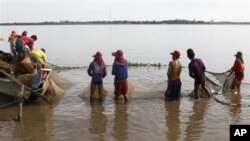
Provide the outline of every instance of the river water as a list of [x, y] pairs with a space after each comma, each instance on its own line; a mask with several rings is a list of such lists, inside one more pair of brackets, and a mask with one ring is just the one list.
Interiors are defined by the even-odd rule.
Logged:
[[[4, 37], [6, 41], [0, 42], [0, 50], [9, 51], [9, 47], [7, 41], [8, 36], [13, 29], [20, 33], [27, 29], [28, 35], [37, 34], [38, 40], [34, 46], [38, 48], [45, 48], [49, 62], [56, 65], [66, 67], [80, 67], [77, 69], [73, 69], [56, 71], [58, 74], [74, 82], [73, 86], [66, 90], [64, 95], [53, 105], [49, 105], [41, 102], [34, 104], [24, 104], [23, 115], [23, 119], [20, 123], [11, 119], [17, 115], [17, 106], [13, 105], [0, 110], [0, 140], [7, 141], [62, 141], [71, 140], [75, 141], [86, 140], [146, 140], [150, 141], [175, 140], [197, 141], [204, 140], [216, 140], [225, 141], [229, 140], [229, 126], [232, 124], [250, 124], [250, 115], [249, 111], [250, 99], [249, 77], [250, 43], [250, 26], [240, 25], [68, 25], [58, 26], [0, 26], [0, 35]], [[111, 65], [114, 59], [110, 54], [120, 48], [124, 51], [125, 58], [131, 62], [152, 63], [168, 64], [171, 59], [170, 51], [178, 50], [182, 53], [180, 60], [183, 66], [188, 66], [189, 60], [186, 55], [187, 48], [193, 48], [196, 53], [196, 58], [201, 58], [206, 66], [207, 70], [214, 72], [224, 72], [231, 68], [235, 59], [234, 54], [238, 51], [242, 51], [244, 56], [246, 70], [240, 94], [236, 95], [230, 93], [218, 95], [212, 98], [203, 98], [199, 100], [195, 100], [188, 96], [192, 91], [194, 82], [188, 75], [188, 70], [184, 68], [181, 75], [182, 87], [181, 92], [182, 96], [179, 100], [165, 102], [163, 96], [166, 89], [167, 71], [168, 66], [154, 67], [129, 67], [129, 81], [130, 85], [129, 100], [127, 104], [121, 103], [115, 104], [113, 98], [113, 77], [111, 74]], [[103, 102], [99, 103], [90, 104], [87, 93], [89, 84], [91, 79], [87, 74], [87, 67], [92, 60], [96, 51], [102, 51], [104, 59], [107, 65], [108, 74], [104, 81], [104, 86], [108, 93]], [[0, 103], [6, 100], [1, 98]]]

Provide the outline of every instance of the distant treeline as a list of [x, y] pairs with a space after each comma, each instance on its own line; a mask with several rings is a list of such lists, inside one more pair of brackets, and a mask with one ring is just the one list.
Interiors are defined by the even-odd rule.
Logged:
[[24, 22], [20, 23], [16, 22], [12, 23], [0, 23], [0, 25], [87, 25], [94, 24], [98, 25], [98, 24], [102, 25], [109, 24], [250, 24], [250, 22], [214, 22], [213, 20], [209, 21], [190, 20], [188, 20], [174, 19], [176, 20], [172, 20], [154, 21], [129, 21], [125, 20], [121, 21], [85, 21], [86, 22], [78, 21], [68, 21], [68, 20], [56, 22], [51, 21], [39, 22]]

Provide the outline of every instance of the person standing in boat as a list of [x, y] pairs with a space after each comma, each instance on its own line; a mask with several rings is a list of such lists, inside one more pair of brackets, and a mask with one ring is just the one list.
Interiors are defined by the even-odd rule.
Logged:
[[244, 64], [243, 55], [241, 51], [238, 51], [237, 54], [235, 54], [236, 59], [235, 60], [232, 68], [231, 69], [231, 73], [234, 73], [234, 77], [233, 81], [231, 85], [231, 89], [234, 90], [235, 88], [236, 87], [239, 91], [241, 83], [241, 82], [244, 78]]
[[114, 81], [115, 88], [114, 93], [115, 97], [115, 101], [118, 101], [120, 95], [123, 95], [125, 103], [126, 102], [128, 101], [127, 95], [128, 87], [127, 77], [128, 79], [128, 63], [126, 59], [125, 59], [123, 55], [123, 51], [121, 50], [117, 50], [117, 51], [112, 53], [113, 56], [115, 57], [114, 62], [112, 66], [112, 75], [114, 75], [115, 76]]
[[37, 39], [37, 36], [35, 35], [30, 36], [32, 37], [27, 37], [26, 32], [22, 32], [24, 33], [20, 36], [17, 36], [16, 43], [15, 41], [16, 47], [16, 51], [18, 54], [18, 60], [21, 61], [26, 57], [25, 53], [26, 49], [25, 45], [28, 45], [29, 49], [29, 51], [32, 51], [33, 49], [34, 43]]
[[192, 49], [188, 49], [187, 52], [187, 54], [188, 58], [192, 61], [189, 64], [189, 73], [190, 77], [192, 77], [195, 81], [194, 88], [195, 98], [198, 99], [200, 98], [199, 89], [200, 86], [202, 86], [202, 88], [209, 97], [211, 97], [211, 93], [210, 92], [206, 86], [205, 81], [206, 81], [205, 70], [206, 68], [201, 59], [195, 58], [195, 54], [193, 50]]
[[15, 56], [17, 55], [16, 51], [16, 47], [15, 43], [17, 38], [17, 33], [13, 30], [10, 35], [9, 38], [8, 42], [10, 43], [10, 49], [11, 53]]
[[98, 51], [94, 56], [93, 54], [94, 59], [90, 64], [87, 71], [89, 76], [91, 76], [92, 77], [90, 89], [90, 100], [91, 102], [94, 100], [94, 96], [97, 86], [99, 96], [99, 100], [102, 101], [103, 99], [103, 78], [107, 76], [106, 66], [102, 57], [102, 53]]
[[33, 65], [35, 71], [43, 68], [46, 68], [48, 63], [46, 55], [45, 49], [41, 48], [42, 49], [35, 48], [34, 50], [30, 52], [29, 57]]
[[176, 50], [177, 51], [175, 51], [169, 54], [173, 55], [172, 56], [172, 61], [169, 62], [169, 67], [167, 72], [168, 80], [168, 85], [167, 89], [165, 93], [165, 100], [170, 99], [175, 99], [179, 98], [181, 90], [181, 86], [182, 84], [180, 79], [181, 69], [182, 71], [182, 66], [179, 60], [180, 56], [180, 52]]
[[37, 41], [37, 36], [35, 35], [31, 35], [33, 36], [29, 37], [25, 34], [23, 34], [20, 38], [23, 44], [28, 46], [30, 51], [32, 51], [34, 47], [34, 42]]

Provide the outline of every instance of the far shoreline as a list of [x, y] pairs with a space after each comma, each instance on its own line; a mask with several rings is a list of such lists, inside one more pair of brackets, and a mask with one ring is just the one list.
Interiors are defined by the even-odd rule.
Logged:
[[5, 23], [0, 23], [0, 26], [13, 26], [32, 25], [250, 25], [250, 22], [229, 22], [225, 21], [219, 22], [214, 22], [213, 20], [209, 21], [205, 21], [187, 20], [173, 20], [155, 21], [125, 21], [127, 20], [121, 21], [89, 21], [85, 22], [77, 21], [71, 21], [65, 20], [67, 21], [52, 22], [54, 21], [49, 22], [45, 21], [46, 22], [23, 22]]

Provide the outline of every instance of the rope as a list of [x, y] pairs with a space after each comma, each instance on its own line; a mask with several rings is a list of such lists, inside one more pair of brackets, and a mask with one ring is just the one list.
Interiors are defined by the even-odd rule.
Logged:
[[18, 102], [18, 100], [15, 100], [11, 102], [6, 104], [1, 105], [0, 108], [1, 109], [8, 106]]
[[50, 104], [52, 102], [48, 101], [50, 100], [48, 99], [39, 93], [27, 86], [23, 84], [19, 81], [11, 76], [7, 73], [1, 69], [0, 68], [0, 72], [7, 76], [7, 77], [11, 79], [15, 82], [21, 86], [25, 86], [23, 87], [29, 91], [34, 92], [32, 93], [36, 95], [36, 96], [40, 97], [46, 101]]

